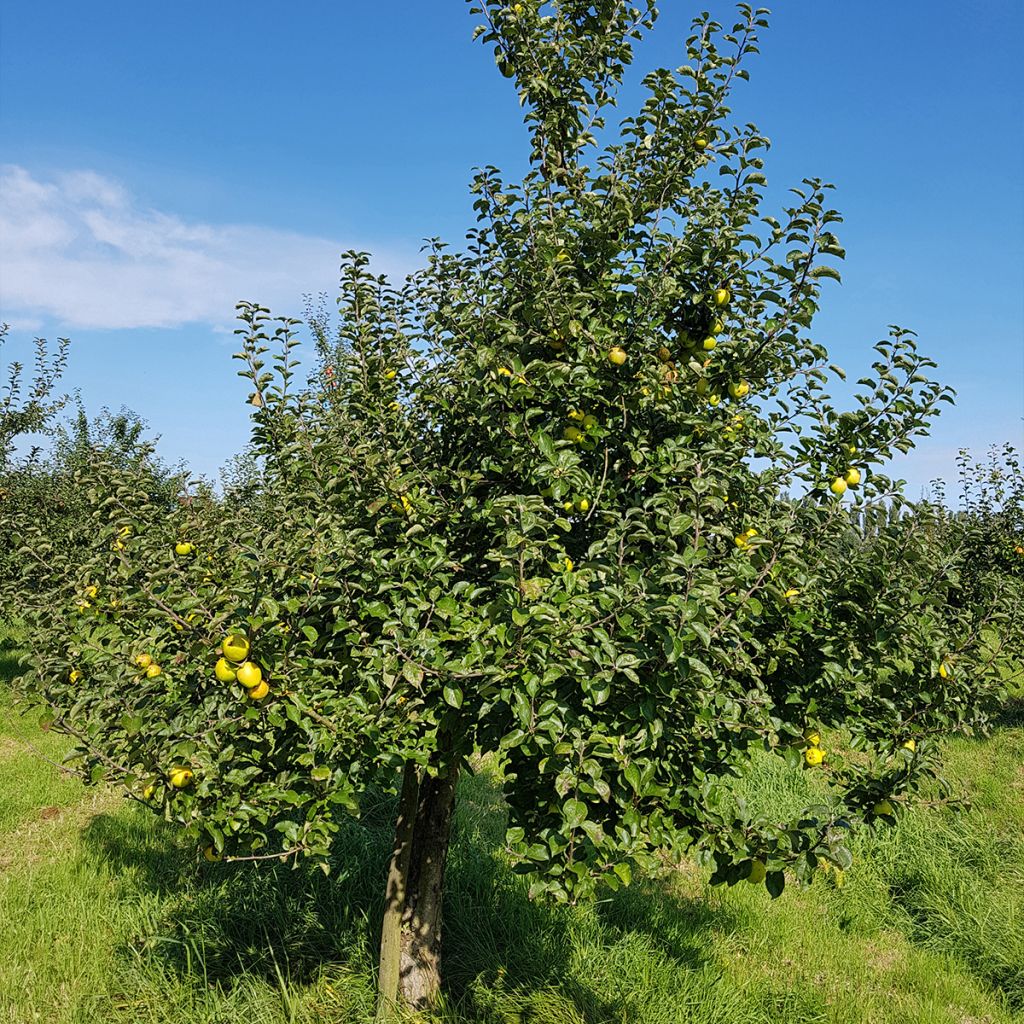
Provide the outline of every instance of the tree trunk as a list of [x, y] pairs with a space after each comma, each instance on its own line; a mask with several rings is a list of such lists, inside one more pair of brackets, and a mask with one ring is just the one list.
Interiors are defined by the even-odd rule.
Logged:
[[383, 1022], [394, 1019], [400, 1006], [400, 977], [402, 946], [402, 922], [406, 907], [407, 884], [412, 851], [415, 821], [419, 802], [419, 773], [415, 764], [408, 762], [405, 768], [395, 831], [395, 835], [386, 888], [386, 902], [381, 937], [376, 1021]]
[[402, 922], [401, 993], [405, 1004], [412, 1010], [425, 1010], [434, 1004], [440, 988], [440, 959], [443, 883], [450, 838], [458, 771], [457, 766], [451, 766], [444, 777], [426, 777], [421, 784], [405, 911]]
[[450, 839], [459, 769], [456, 763], [442, 776], [425, 776], [421, 782], [417, 768], [410, 763], [406, 766], [387, 887], [387, 900], [382, 931], [378, 984], [379, 990], [376, 1020], [381, 1024], [399, 1019], [401, 1011], [423, 1011], [434, 1005], [440, 989], [440, 954], [444, 876]]

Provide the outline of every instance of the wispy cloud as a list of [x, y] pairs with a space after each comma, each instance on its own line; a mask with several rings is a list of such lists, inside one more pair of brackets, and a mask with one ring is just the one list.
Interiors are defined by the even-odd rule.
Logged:
[[[176, 326], [198, 322], [220, 327], [230, 325], [238, 299], [252, 299], [281, 313], [300, 313], [302, 294], [334, 289], [341, 250], [364, 247], [356, 242], [314, 237], [253, 225], [190, 222], [172, 213], [144, 208], [123, 184], [89, 171], [75, 171], [41, 179], [20, 166], [0, 166], [0, 318], [25, 326], [45, 318], [73, 328], [105, 329]], [[408, 257], [384, 253], [379, 272], [403, 273], [408, 267]]]

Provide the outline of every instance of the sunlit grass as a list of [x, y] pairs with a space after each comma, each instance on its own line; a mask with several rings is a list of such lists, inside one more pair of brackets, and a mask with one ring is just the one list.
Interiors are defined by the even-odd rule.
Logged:
[[[772, 902], [762, 888], [709, 889], [701, 873], [687, 864], [664, 880], [644, 879], [592, 907], [560, 908], [530, 902], [497, 851], [502, 806], [486, 771], [464, 782], [450, 871], [445, 938], [446, 993], [437, 1019], [452, 1024], [765, 1024], [793, 1020], [808, 1024], [1010, 1024], [1024, 1009], [1024, 733], [1018, 707], [1012, 705], [993, 738], [948, 743], [949, 773], [973, 803], [969, 811], [914, 809], [898, 825], [855, 844], [855, 864], [839, 886], [827, 877]], [[390, 807], [382, 805], [340, 837], [331, 878], [313, 870], [206, 864], [188, 842], [145, 810], [101, 789], [86, 789], [41, 758], [59, 762], [65, 742], [40, 730], [35, 716], [0, 712], [0, 921], [4, 922], [0, 977], [0, 1020], [14, 1024], [157, 1022], [172, 1024], [367, 1022], [372, 1019], [373, 970]], [[809, 773], [789, 772], [778, 759], [764, 758], [751, 783], [751, 796], [780, 810], [806, 799]], [[0, 643], [0, 674], [13, 675], [15, 659]]]

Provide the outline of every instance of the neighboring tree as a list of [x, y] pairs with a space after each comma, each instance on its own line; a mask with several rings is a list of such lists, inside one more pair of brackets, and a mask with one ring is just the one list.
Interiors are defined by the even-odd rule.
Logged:
[[[0, 395], [0, 473], [5, 474], [12, 470], [15, 459], [15, 443], [18, 438], [39, 434], [67, 401], [66, 397], [57, 395], [56, 388], [66, 368], [69, 343], [68, 339], [59, 339], [56, 350], [51, 352], [44, 339], [37, 338], [35, 342], [35, 370], [32, 383], [28, 385], [24, 377], [24, 364], [16, 360], [7, 366], [7, 383]], [[0, 324], [0, 351], [6, 342], [10, 330], [8, 324]], [[26, 456], [30, 461], [34, 452], [29, 452]]]
[[11, 463], [2, 480], [3, 515], [0, 519], [0, 558], [5, 569], [0, 580], [0, 617], [17, 617], [21, 606], [32, 603], [30, 594], [44, 600], [55, 585], [60, 585], [94, 554], [96, 509], [84, 480], [98, 461], [120, 469], [137, 469], [141, 477], [137, 486], [166, 514], [176, 502], [181, 483], [174, 471], [163, 465], [144, 436], [146, 424], [136, 413], [124, 408], [115, 414], [105, 409], [91, 420], [78, 400], [74, 414], [65, 420], [56, 418], [57, 403], [51, 404], [44, 417], [35, 420], [38, 445], [22, 459]]
[[[394, 786], [400, 797], [381, 942], [380, 1017], [430, 1005], [438, 990], [443, 879], [458, 778], [477, 751], [494, 755], [510, 810], [506, 850], [530, 880], [530, 896], [570, 901], [624, 885], [666, 848], [692, 851], [719, 882], [763, 882], [774, 896], [824, 863], [848, 867], [850, 828], [888, 823], [937, 770], [934, 736], [984, 723], [988, 698], [1000, 689], [976, 623], [996, 620], [1004, 595], [978, 590], [985, 603], [953, 618], [940, 613], [956, 582], [932, 538], [936, 516], [903, 514], [899, 489], [879, 469], [923, 434], [948, 392], [927, 377], [932, 365], [903, 329], [881, 342], [853, 412], [838, 412], [827, 393], [828, 355], [811, 331], [821, 285], [842, 255], [823, 183], [806, 180], [779, 220], [761, 215], [764, 139], [752, 125], [730, 126], [727, 99], [766, 19], [744, 4], [732, 32], [698, 17], [682, 69], [647, 75], [648, 100], [612, 140], [604, 121], [636, 40], [656, 15], [614, 0], [528, 0], [475, 7], [502, 72], [515, 80], [531, 135], [531, 171], [513, 186], [486, 168], [473, 181], [479, 223], [462, 254], [433, 242], [426, 267], [397, 288], [370, 272], [365, 254], [346, 254], [336, 324], [312, 317], [321, 366], [308, 386], [297, 379], [295, 320], [272, 321], [268, 309], [241, 304], [243, 372], [252, 380], [253, 442], [239, 489], [220, 502], [186, 492], [172, 509], [151, 500], [146, 466], [97, 456], [79, 477], [94, 510], [91, 561], [68, 572], [33, 612], [34, 666], [25, 683], [51, 706], [53, 725], [75, 737], [84, 774], [118, 783], [197, 836], [210, 859], [314, 858], [326, 866], [332, 833], [372, 785]], [[788, 821], [734, 797], [754, 748], [774, 750], [795, 769], [822, 771], [833, 785], [830, 799]], [[850, 757], [827, 748], [838, 729], [849, 737]]]
[[[18, 442], [37, 441], [68, 399], [56, 390], [66, 367], [69, 341], [61, 338], [53, 352], [43, 339], [36, 339], [34, 371], [31, 383], [25, 380], [23, 363], [14, 360], [6, 367], [6, 385], [0, 393], [0, 617], [11, 617], [22, 585], [22, 561], [14, 525], [29, 515], [38, 515], [46, 500], [40, 491], [40, 474], [41, 448], [36, 444], [19, 453]], [[8, 339], [9, 325], [0, 323], [0, 351]]]

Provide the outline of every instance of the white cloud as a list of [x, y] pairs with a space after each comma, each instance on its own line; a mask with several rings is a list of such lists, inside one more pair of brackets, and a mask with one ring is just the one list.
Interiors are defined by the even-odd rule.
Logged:
[[[222, 328], [231, 324], [238, 299], [255, 300], [281, 314], [300, 314], [302, 294], [335, 289], [341, 250], [365, 247], [352, 241], [342, 242], [253, 225], [192, 223], [173, 214], [144, 208], [122, 184], [90, 171], [63, 173], [44, 181], [18, 165], [0, 166], [0, 318], [15, 323], [36, 323], [46, 317], [69, 327], [103, 329], [176, 326], [200, 322]], [[409, 269], [408, 258], [385, 254], [376, 270], [400, 275]]]

